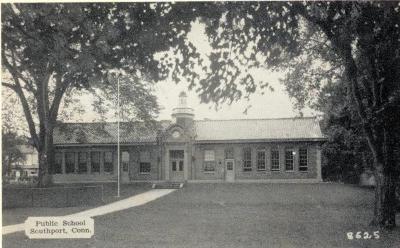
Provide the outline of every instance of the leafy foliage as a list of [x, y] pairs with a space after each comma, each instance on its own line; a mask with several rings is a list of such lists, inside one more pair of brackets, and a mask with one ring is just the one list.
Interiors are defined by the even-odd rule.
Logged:
[[11, 169], [11, 165], [15, 163], [20, 162], [24, 159], [24, 155], [23, 155], [18, 147], [26, 143], [24, 139], [13, 132], [4, 132], [3, 130], [2, 135], [2, 173], [3, 177], [6, 173], [10, 173]]
[[122, 77], [122, 99], [125, 105], [124, 113], [135, 115], [136, 118], [151, 119], [158, 113], [158, 107], [145, 82], [152, 82], [168, 75], [153, 58], [154, 53], [167, 49], [172, 46], [179, 47], [185, 44], [184, 34], [190, 29], [192, 7], [188, 5], [178, 9], [172, 9], [169, 3], [152, 4], [148, 3], [91, 3], [23, 4], [2, 4], [2, 65], [10, 76], [9, 80], [3, 81], [2, 85], [14, 90], [20, 100], [33, 142], [39, 153], [39, 180], [48, 173], [52, 157], [52, 135], [63, 99], [66, 104], [73, 89], [85, 89], [95, 91], [94, 89], [104, 89], [103, 96], [109, 96], [108, 99], [101, 99], [102, 103], [116, 95], [111, 92], [114, 88], [115, 80], [110, 84], [109, 71], [118, 70], [128, 75], [141, 75], [142, 84], [135, 78]]

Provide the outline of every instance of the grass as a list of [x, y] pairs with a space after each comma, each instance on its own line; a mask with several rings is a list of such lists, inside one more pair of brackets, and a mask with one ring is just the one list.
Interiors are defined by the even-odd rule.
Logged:
[[400, 247], [400, 229], [398, 228], [390, 232], [380, 230], [380, 240], [347, 240], [346, 233], [352, 231], [377, 231], [378, 229], [369, 227], [368, 223], [372, 215], [373, 192], [370, 190], [341, 184], [190, 184], [171, 194], [142, 206], [95, 218], [95, 234], [91, 239], [73, 240], [28, 240], [23, 233], [3, 236], [3, 247], [10, 247], [155, 247], [319, 247]]

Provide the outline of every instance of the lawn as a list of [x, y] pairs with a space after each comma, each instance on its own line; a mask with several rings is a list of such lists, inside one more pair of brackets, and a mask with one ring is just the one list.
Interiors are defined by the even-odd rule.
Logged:
[[380, 239], [372, 240], [347, 240], [346, 232], [366, 231], [371, 232], [378, 230], [367, 226], [372, 214], [373, 192], [370, 190], [341, 184], [189, 184], [171, 194], [142, 206], [95, 218], [95, 234], [91, 239], [73, 240], [28, 240], [23, 233], [12, 234], [3, 237], [3, 247], [127, 247], [270, 247], [400, 247], [400, 228], [390, 232], [380, 230]]

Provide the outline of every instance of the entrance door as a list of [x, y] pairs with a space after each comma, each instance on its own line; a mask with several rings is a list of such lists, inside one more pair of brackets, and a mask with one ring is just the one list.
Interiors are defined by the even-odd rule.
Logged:
[[226, 180], [228, 182], [234, 182], [235, 178], [235, 164], [234, 159], [226, 159], [225, 162]]
[[184, 168], [185, 170], [184, 161], [184, 150], [170, 150], [169, 153], [169, 158], [170, 180], [173, 181], [183, 181], [184, 179]]
[[121, 166], [120, 170], [121, 176], [121, 180], [124, 184], [125, 183], [130, 181], [129, 176], [129, 152], [127, 151], [123, 151], [121, 154], [121, 162], [120, 160]]

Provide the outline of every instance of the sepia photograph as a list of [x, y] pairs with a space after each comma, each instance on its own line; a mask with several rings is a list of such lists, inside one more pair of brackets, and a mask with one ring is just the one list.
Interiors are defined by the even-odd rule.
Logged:
[[1, 70], [2, 234], [1, 246], [5, 248], [124, 247], [151, 248], [200, 247], [251, 248], [400, 248], [400, 1], [240, 1], [24, 2], [1, 1]]

